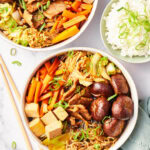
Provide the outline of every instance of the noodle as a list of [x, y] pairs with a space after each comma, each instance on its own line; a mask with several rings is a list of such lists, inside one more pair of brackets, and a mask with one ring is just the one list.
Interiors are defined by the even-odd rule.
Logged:
[[[95, 148], [94, 149], [95, 144], [99, 144], [100, 146], [99, 150], [108, 150], [117, 140], [117, 138], [107, 137], [105, 135], [101, 135], [101, 133], [103, 134], [102, 130], [101, 123], [95, 122], [93, 122], [88, 125], [88, 129], [87, 127], [84, 128], [84, 131], [87, 131], [88, 130], [88, 138], [84, 138], [82, 141], [76, 140], [74, 140], [74, 134], [71, 135], [70, 139], [67, 143], [66, 146], [66, 150], [86, 150], [84, 149], [90, 150], [94, 150]], [[79, 132], [81, 131], [81, 127], [80, 130], [77, 131]], [[75, 133], [77, 133], [76, 131]]]

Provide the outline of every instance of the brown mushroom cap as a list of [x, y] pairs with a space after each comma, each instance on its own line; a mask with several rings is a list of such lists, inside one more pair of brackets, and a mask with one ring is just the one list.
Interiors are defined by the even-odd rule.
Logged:
[[102, 121], [105, 116], [109, 114], [110, 107], [111, 105], [107, 100], [105, 97], [100, 97], [102, 98], [99, 98], [93, 101], [91, 105], [90, 109], [92, 116], [93, 119], [97, 121]]
[[107, 120], [106, 119], [103, 125], [103, 128], [104, 132], [107, 136], [116, 137], [120, 135], [122, 134], [120, 133], [122, 133], [125, 126], [125, 121], [123, 120], [118, 120], [115, 118], [111, 118]]
[[103, 82], [96, 82], [92, 84], [90, 88], [91, 94], [96, 97], [105, 96], [103, 97], [108, 97], [112, 96], [114, 92], [113, 93], [113, 88], [112, 87], [109, 83]]
[[112, 109], [112, 113], [113, 117], [117, 118], [118, 119], [127, 120], [131, 118], [133, 114], [133, 108], [134, 110], [133, 106], [133, 102], [131, 98], [127, 96], [123, 95], [121, 95], [117, 97], [116, 101], [113, 102]]

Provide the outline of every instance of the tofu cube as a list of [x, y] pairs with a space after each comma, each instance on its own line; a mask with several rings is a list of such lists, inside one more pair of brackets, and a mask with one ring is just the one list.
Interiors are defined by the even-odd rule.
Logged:
[[54, 114], [53, 115], [52, 111], [50, 111], [44, 115], [41, 119], [45, 125], [48, 125], [54, 122], [58, 121]]
[[29, 103], [31, 104], [26, 104], [25, 107], [25, 112], [27, 116], [27, 117], [31, 117], [34, 118], [39, 117], [39, 105], [35, 103]]
[[60, 106], [58, 107], [53, 111], [56, 116], [57, 116], [59, 120], [63, 121], [68, 117], [68, 113]]
[[29, 121], [29, 126], [32, 132], [38, 137], [39, 137], [45, 133], [45, 127], [41, 120], [38, 118], [35, 119], [30, 122]]
[[46, 126], [45, 129], [46, 135], [48, 139], [51, 139], [56, 137], [60, 135], [61, 135], [62, 131], [62, 128], [63, 126], [61, 121], [56, 121]]

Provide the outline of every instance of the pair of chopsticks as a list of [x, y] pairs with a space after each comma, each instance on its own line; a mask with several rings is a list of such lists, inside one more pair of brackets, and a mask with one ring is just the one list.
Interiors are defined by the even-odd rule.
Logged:
[[[24, 137], [27, 148], [27, 150], [32, 150], [32, 147], [26, 131], [24, 126], [20, 115], [18, 109], [16, 105], [15, 100], [10, 88], [8, 81], [9, 81], [16, 95], [18, 100], [21, 101], [21, 97], [19, 92], [8, 70], [1, 55], [0, 56], [0, 70], [2, 74], [2, 78], [3, 77], [6, 88], [10, 97], [11, 102], [15, 113], [17, 119], [23, 135]], [[6, 77], [7, 74], [7, 79]], [[6, 76], [5, 74], [6, 72]]]

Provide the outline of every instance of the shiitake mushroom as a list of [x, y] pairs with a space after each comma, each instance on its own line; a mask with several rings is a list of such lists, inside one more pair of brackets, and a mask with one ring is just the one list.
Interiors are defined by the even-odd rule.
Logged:
[[116, 100], [113, 102], [112, 107], [112, 113], [113, 117], [118, 118], [116, 119], [126, 120], [130, 119], [132, 117], [133, 113], [133, 102], [131, 98], [125, 95], [122, 95], [118, 96]]
[[125, 78], [122, 74], [116, 74], [112, 76], [111, 79], [111, 84], [115, 92], [115, 94], [120, 94], [118, 95], [123, 94], [128, 94], [129, 93], [129, 89], [128, 84]]
[[111, 105], [107, 100], [105, 97], [101, 97], [97, 99], [92, 102], [90, 108], [91, 114], [93, 119], [97, 121], [102, 121], [105, 116], [109, 114], [109, 112]]
[[103, 126], [104, 133], [108, 136], [112, 137], [116, 137], [120, 135], [121, 135], [122, 131], [123, 132], [125, 125], [125, 121], [123, 120], [119, 120], [115, 118], [112, 118], [105, 120]]
[[112, 87], [109, 83], [103, 82], [96, 82], [92, 84], [90, 88], [90, 90], [91, 94], [95, 97], [100, 97], [101, 96], [108, 97], [112, 96], [114, 92]]

